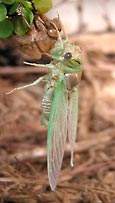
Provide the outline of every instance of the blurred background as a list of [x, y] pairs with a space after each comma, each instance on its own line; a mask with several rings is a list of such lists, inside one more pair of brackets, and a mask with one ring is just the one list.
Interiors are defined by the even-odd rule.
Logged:
[[[14, 47], [6, 45], [1, 39], [0, 44], [0, 166], [0, 198], [1, 202], [10, 203], [35, 203], [39, 202], [72, 203], [115, 203], [115, 32], [115, 0], [53, 0], [54, 4], [52, 10], [46, 15], [51, 19], [59, 15], [65, 30], [69, 37], [69, 41], [80, 46], [82, 50], [83, 70], [82, 79], [79, 86], [79, 114], [78, 129], [75, 149], [74, 164], [73, 168], [70, 167], [70, 152], [69, 145], [66, 146], [64, 159], [57, 188], [53, 193], [49, 187], [47, 172], [46, 154], [47, 129], [40, 124], [41, 106], [41, 102], [43, 91], [44, 83], [34, 87], [15, 92], [9, 95], [5, 95], [5, 93], [18, 86], [32, 82], [43, 74], [47, 73], [46, 69], [24, 66], [22, 61], [35, 61], [24, 54]], [[47, 61], [44, 57], [43, 59], [36, 62], [45, 62]]]
[[47, 14], [51, 17], [55, 17], [57, 11], [57, 15], [58, 13], [60, 17], [62, 22], [63, 22], [66, 32], [71, 35], [71, 34], [75, 34], [77, 32], [101, 32], [114, 31], [115, 29], [115, 5], [115, 1], [113, 0], [92, 0], [94, 1], [88, 0], [58, 0], [54, 0], [54, 8]]

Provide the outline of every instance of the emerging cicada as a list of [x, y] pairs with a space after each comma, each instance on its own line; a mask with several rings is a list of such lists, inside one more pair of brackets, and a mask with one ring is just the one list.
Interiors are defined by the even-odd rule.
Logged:
[[[42, 102], [42, 123], [48, 127], [47, 146], [47, 158], [48, 172], [49, 182], [52, 190], [54, 190], [56, 186], [58, 178], [62, 163], [67, 137], [68, 136], [71, 148], [71, 166], [73, 166], [73, 157], [76, 134], [78, 115], [78, 89], [79, 79], [78, 79], [82, 72], [81, 49], [77, 46], [69, 43], [67, 37], [63, 40], [59, 37], [59, 41], [56, 43], [54, 48], [50, 52], [52, 59], [51, 63], [46, 65], [32, 64], [31, 65], [46, 67], [50, 70], [50, 73], [44, 76], [39, 78], [31, 84], [26, 85], [22, 87], [16, 88], [8, 93], [10, 93], [15, 90], [17, 90], [36, 85], [41, 81], [46, 81], [46, 85], [44, 90], [44, 94]], [[57, 31], [59, 36], [58, 30]]]

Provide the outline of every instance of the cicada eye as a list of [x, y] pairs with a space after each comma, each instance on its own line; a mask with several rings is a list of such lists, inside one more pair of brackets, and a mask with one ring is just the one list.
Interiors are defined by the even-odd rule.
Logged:
[[67, 52], [66, 54], [65, 52], [64, 58], [67, 59], [71, 59], [72, 57], [72, 56], [71, 52]]

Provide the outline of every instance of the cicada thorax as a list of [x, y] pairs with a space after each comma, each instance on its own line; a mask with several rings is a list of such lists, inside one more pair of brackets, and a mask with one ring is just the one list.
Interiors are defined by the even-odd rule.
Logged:
[[66, 87], [68, 91], [68, 100], [70, 100], [71, 96], [71, 95], [75, 90], [76, 92], [76, 90], [78, 87], [78, 85], [81, 79], [81, 73], [77, 74], [65, 74]]
[[76, 74], [72, 74], [68, 73], [70, 74], [65, 74], [66, 86], [67, 89], [69, 90], [73, 90], [74, 88], [74, 91], [77, 87], [81, 79], [81, 73]]
[[77, 87], [78, 82], [77, 78], [77, 74], [65, 74], [66, 86], [67, 89], [70, 90], [71, 90]]
[[[31, 59], [40, 59], [44, 53], [48, 53], [50, 50], [55, 44], [58, 38], [58, 34], [56, 28], [60, 31], [61, 31], [61, 23], [59, 19], [60, 18], [55, 18], [52, 20], [48, 19], [45, 15], [40, 15], [36, 14], [34, 18], [34, 21], [29, 30], [24, 36], [12, 35], [14, 36], [7, 38], [9, 39], [5, 39], [5, 43], [12, 45], [12, 44], [14, 45], [22, 51], [22, 52], [31, 57]], [[55, 27], [54, 25], [55, 23]]]

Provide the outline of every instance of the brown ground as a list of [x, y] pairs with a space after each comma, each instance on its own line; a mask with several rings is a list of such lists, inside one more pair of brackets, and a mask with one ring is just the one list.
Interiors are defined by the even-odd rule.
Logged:
[[[115, 203], [115, 117], [115, 39], [115, 35], [110, 33], [107, 34], [75, 36], [71, 38], [72, 42], [77, 43], [83, 48], [83, 57], [84, 69], [81, 83], [79, 89], [79, 118], [77, 140], [75, 150], [74, 168], [70, 168], [70, 152], [68, 144], [65, 151], [65, 155], [57, 189], [53, 193], [50, 189], [47, 176], [46, 161], [46, 149], [47, 129], [40, 124], [41, 105], [40, 105], [42, 96], [43, 84], [24, 90], [18, 91], [10, 95], [5, 95], [6, 92], [19, 85], [29, 83], [46, 72], [41, 69], [32, 67], [16, 66], [21, 64], [22, 58], [18, 57], [14, 49], [4, 53], [7, 54], [6, 58], [0, 56], [2, 60], [0, 71], [0, 157], [0, 202], [7, 203], [44, 203], [49, 202], [62, 203]], [[8, 65], [12, 64], [14, 67]]]

